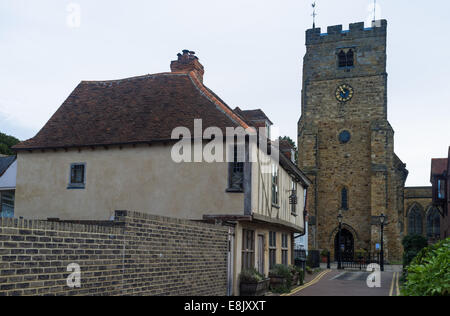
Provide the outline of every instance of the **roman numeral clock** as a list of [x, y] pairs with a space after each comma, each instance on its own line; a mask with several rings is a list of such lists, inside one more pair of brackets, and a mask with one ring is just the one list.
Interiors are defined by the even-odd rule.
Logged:
[[342, 84], [341, 86], [340, 84], [336, 90], [336, 91], [335, 95], [337, 100], [344, 103], [349, 101], [352, 99], [354, 92], [353, 88], [350, 85], [346, 84]]

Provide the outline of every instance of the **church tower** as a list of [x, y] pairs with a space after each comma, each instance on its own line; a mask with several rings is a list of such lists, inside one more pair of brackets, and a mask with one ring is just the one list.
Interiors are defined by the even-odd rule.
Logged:
[[[309, 29], [306, 33], [306, 53], [303, 67], [302, 112], [298, 127], [299, 165], [313, 182], [308, 194], [309, 228], [309, 249], [329, 249], [334, 256], [340, 245], [348, 255], [362, 249], [375, 253], [380, 243], [379, 215], [386, 214], [388, 223], [384, 231], [385, 259], [398, 261], [402, 254], [401, 240], [403, 233], [403, 192], [407, 174], [406, 165], [394, 154], [394, 131], [387, 119], [387, 91], [386, 52], [387, 20], [375, 21], [371, 28], [365, 28], [363, 22], [351, 24], [349, 30], [343, 31], [342, 25], [328, 27], [326, 34], [322, 33], [320, 28]], [[341, 240], [338, 241], [338, 222], [337, 217], [340, 212], [343, 216]]]

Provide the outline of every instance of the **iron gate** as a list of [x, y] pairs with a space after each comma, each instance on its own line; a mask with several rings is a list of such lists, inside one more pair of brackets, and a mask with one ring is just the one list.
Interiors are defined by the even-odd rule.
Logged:
[[368, 266], [369, 265], [373, 263], [380, 264], [380, 254], [381, 253], [378, 252], [374, 253], [368, 253], [364, 255], [360, 255], [356, 254], [356, 255], [346, 253], [342, 254], [341, 255], [341, 265], [343, 269], [353, 269], [366, 270]]

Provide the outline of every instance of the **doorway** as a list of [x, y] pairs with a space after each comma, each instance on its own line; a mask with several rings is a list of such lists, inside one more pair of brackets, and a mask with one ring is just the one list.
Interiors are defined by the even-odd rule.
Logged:
[[339, 248], [340, 246], [341, 254], [342, 258], [353, 258], [354, 254], [354, 241], [353, 234], [348, 230], [344, 228], [341, 231], [340, 241], [338, 240], [339, 238], [339, 231], [336, 235], [335, 240], [335, 259], [337, 262], [338, 258]]

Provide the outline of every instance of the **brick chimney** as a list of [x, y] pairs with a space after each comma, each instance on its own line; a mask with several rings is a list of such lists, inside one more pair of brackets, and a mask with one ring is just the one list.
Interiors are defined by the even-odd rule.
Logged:
[[280, 152], [284, 154], [285, 156], [293, 162], [295, 163], [295, 149], [288, 141], [284, 140], [280, 140], [279, 144], [279, 148]]
[[183, 72], [187, 73], [193, 71], [195, 71], [198, 78], [203, 83], [204, 68], [199, 61], [198, 57], [195, 56], [195, 52], [187, 50], [183, 50], [182, 54], [178, 53], [178, 59], [171, 62], [171, 72]]

